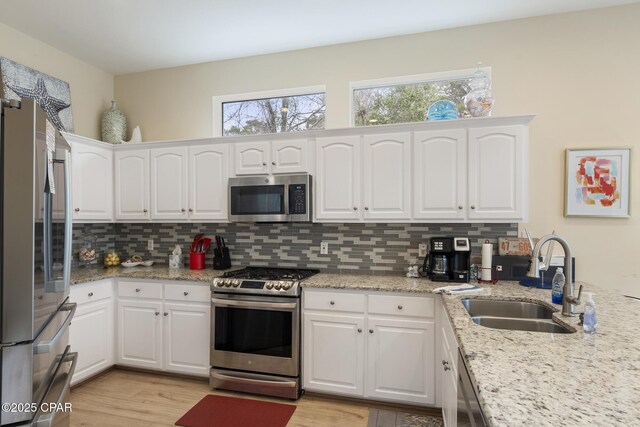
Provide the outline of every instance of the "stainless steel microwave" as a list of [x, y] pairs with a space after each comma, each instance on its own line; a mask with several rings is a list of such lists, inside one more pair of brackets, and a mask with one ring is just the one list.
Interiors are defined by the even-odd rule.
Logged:
[[312, 177], [308, 174], [287, 175], [249, 176], [229, 179], [229, 221], [234, 222], [308, 222], [312, 220], [312, 199], [311, 195]]

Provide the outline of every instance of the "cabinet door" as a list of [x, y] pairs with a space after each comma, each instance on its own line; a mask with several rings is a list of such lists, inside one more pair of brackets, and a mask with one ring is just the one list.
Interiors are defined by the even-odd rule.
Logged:
[[453, 332], [450, 328], [449, 320], [445, 314], [442, 319], [441, 338], [441, 363], [435, 363], [438, 368], [442, 367], [441, 395], [442, 413], [445, 426], [454, 427], [457, 425], [457, 392], [458, 384], [457, 353], [458, 349]]
[[72, 143], [72, 171], [74, 220], [111, 220], [113, 216], [113, 154], [112, 150], [87, 145], [80, 143]]
[[69, 328], [69, 343], [74, 351], [78, 352], [77, 366], [72, 381], [72, 385], [112, 366], [114, 362], [113, 311], [113, 303], [111, 299], [104, 299], [93, 303], [79, 304], [72, 323]]
[[434, 322], [426, 321], [386, 319], [369, 317], [367, 321], [367, 349], [366, 396], [398, 401], [425, 404], [435, 404], [435, 354], [434, 349], [435, 343]]
[[162, 347], [163, 343], [162, 326], [162, 301], [137, 301], [120, 299], [118, 303], [118, 346], [117, 360], [119, 364], [159, 370], [162, 369]]
[[307, 148], [308, 142], [305, 138], [298, 140], [275, 141], [271, 142], [271, 173], [275, 174], [280, 173], [294, 173], [307, 172], [307, 160], [308, 152]]
[[268, 141], [262, 141], [256, 142], [235, 143], [235, 175], [269, 174], [270, 155], [269, 144]]
[[526, 186], [525, 180], [527, 164], [525, 158], [527, 147], [526, 135], [524, 126], [505, 126], [469, 129], [468, 159], [469, 163], [468, 200], [469, 206], [468, 219], [525, 220]]
[[415, 132], [414, 138], [414, 219], [464, 219], [466, 210], [465, 203], [466, 175], [466, 132], [463, 128], [458, 130], [430, 131]]
[[316, 142], [316, 163], [315, 196], [316, 204], [315, 217], [319, 220], [336, 220], [357, 221], [361, 218], [360, 203], [360, 136], [347, 136], [345, 137], [334, 137], [318, 138]]
[[151, 173], [150, 183], [151, 193], [151, 219], [157, 220], [187, 219], [187, 147], [182, 148], [174, 147], [175, 148], [158, 149], [154, 149], [150, 151]]
[[325, 314], [304, 314], [304, 336], [303, 361], [304, 371], [303, 380], [305, 389], [309, 390], [324, 391], [354, 396], [362, 396], [364, 379], [364, 316], [341, 316]]
[[410, 219], [411, 213], [411, 133], [397, 133], [382, 135], [365, 135], [364, 141], [363, 183], [364, 187], [364, 219]]
[[209, 373], [210, 335], [210, 304], [194, 304], [164, 303], [164, 368], [169, 371], [208, 377]]
[[228, 214], [227, 204], [228, 184], [228, 144], [223, 144], [210, 145], [189, 147], [188, 181], [189, 195], [188, 209], [190, 220], [227, 220]]
[[115, 152], [115, 218], [121, 220], [142, 220], [149, 219], [149, 150], [138, 150], [132, 151], [127, 150]]

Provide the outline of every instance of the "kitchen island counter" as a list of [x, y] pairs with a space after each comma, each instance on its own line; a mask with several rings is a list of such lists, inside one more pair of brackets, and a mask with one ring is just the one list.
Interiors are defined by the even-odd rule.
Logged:
[[[490, 426], [623, 426], [640, 425], [640, 341], [637, 334], [640, 321], [640, 300], [635, 300], [584, 282], [576, 282], [576, 291], [580, 284], [584, 285], [584, 292], [594, 292], [598, 317], [598, 331], [594, 334], [584, 334], [578, 318], [560, 316], [560, 306], [550, 304], [550, 291], [524, 287], [515, 282], [504, 281], [494, 285], [483, 285], [484, 294], [463, 296], [441, 296], [445, 310], [453, 326], [460, 349], [468, 367], [483, 411]], [[467, 297], [507, 299], [542, 302], [558, 310], [554, 315], [555, 321], [575, 329], [576, 333], [560, 334], [493, 329], [475, 324], [460, 300]], [[435, 288], [446, 284], [425, 279], [410, 279], [403, 277], [345, 274], [319, 274], [302, 282], [305, 288], [430, 293]]]

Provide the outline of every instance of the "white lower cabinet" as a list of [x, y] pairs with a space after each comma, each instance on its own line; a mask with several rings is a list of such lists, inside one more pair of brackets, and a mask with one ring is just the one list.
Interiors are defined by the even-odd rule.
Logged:
[[167, 371], [207, 377], [209, 372], [209, 341], [210, 319], [209, 291], [207, 285], [197, 284], [146, 282], [118, 280], [118, 328], [117, 363], [128, 366]]
[[73, 351], [78, 353], [78, 361], [71, 384], [76, 384], [114, 365], [114, 352], [113, 279], [106, 280], [71, 286], [70, 301], [78, 304], [77, 309], [69, 329], [69, 342]]
[[400, 294], [375, 294], [328, 292], [317, 290], [305, 290], [303, 297], [304, 334], [303, 339], [303, 385], [306, 390], [332, 393], [397, 402], [432, 405], [436, 404], [435, 393], [435, 347], [434, 298], [430, 296], [411, 296]]
[[453, 427], [457, 425], [457, 406], [458, 368], [457, 364], [458, 356], [458, 346], [454, 333], [447, 315], [441, 309], [440, 322], [441, 325], [440, 332], [441, 347], [440, 352], [441, 361], [436, 365], [442, 368], [441, 385], [441, 395], [442, 413], [445, 427]]

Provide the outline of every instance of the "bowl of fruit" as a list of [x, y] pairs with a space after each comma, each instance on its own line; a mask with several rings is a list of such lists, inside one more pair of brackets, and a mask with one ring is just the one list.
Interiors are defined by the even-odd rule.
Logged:
[[107, 267], [118, 266], [120, 263], [120, 259], [117, 253], [113, 252], [106, 254], [104, 260], [104, 266]]

